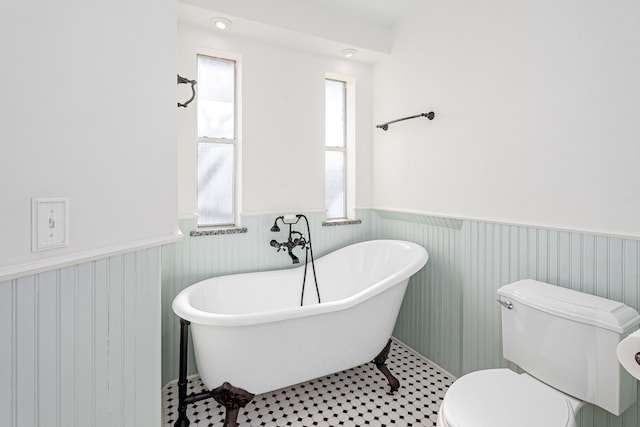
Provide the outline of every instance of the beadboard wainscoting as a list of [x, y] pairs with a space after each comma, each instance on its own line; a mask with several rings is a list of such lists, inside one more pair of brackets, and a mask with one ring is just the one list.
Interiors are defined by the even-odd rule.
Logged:
[[3, 416], [3, 425], [14, 426], [157, 426], [161, 424], [160, 403], [160, 295], [161, 247], [156, 247], [126, 253], [0, 282], [0, 338], [4, 344], [0, 348], [0, 412]]
[[462, 346], [462, 298], [463, 278], [460, 257], [462, 252], [460, 234], [461, 221], [411, 214], [383, 211], [376, 211], [373, 216], [373, 237], [379, 239], [397, 239], [415, 242], [425, 247], [429, 254], [428, 264], [411, 278], [393, 335], [457, 377], [461, 374]]
[[[527, 278], [538, 280], [623, 302], [638, 310], [640, 285], [640, 241], [636, 240], [548, 229], [469, 221], [463, 227], [463, 264], [465, 276], [463, 294], [463, 372], [468, 372], [481, 369], [508, 365], [501, 355], [500, 308], [495, 302], [497, 289], [504, 284]], [[578, 414], [579, 427], [640, 427], [640, 421], [637, 403], [618, 418], [592, 405], [586, 405]]]

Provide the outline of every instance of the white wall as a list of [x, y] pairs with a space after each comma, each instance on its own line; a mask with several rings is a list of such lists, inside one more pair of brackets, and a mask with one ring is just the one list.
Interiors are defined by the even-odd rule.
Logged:
[[374, 206], [458, 217], [634, 236], [640, 236], [640, 199], [636, 185], [640, 180], [640, 145], [637, 140], [640, 133], [640, 57], [638, 53], [640, 3], [629, 0], [612, 3], [590, 0], [510, 2], [505, 0], [429, 2], [420, 13], [399, 26], [392, 58], [374, 67], [374, 119], [376, 123], [433, 109], [437, 113], [433, 123], [421, 118], [391, 126], [388, 132], [376, 131], [374, 138]]
[[[175, 122], [176, 99], [175, 84], [175, 3], [171, 1], [151, 1], [80, 2], [64, 0], [60, 2], [5, 2], [0, 8], [1, 48], [3, 65], [0, 69], [1, 100], [0, 204], [0, 277], [9, 270], [2, 268], [19, 266], [22, 272], [43, 265], [42, 260], [53, 260], [48, 265], [56, 265], [56, 259], [76, 256], [166, 238], [177, 230]], [[70, 247], [31, 254], [31, 197], [69, 197]]]
[[[205, 52], [220, 51], [241, 55], [241, 107], [242, 111], [241, 142], [242, 157], [241, 174], [241, 214], [273, 211], [324, 210], [324, 80], [326, 71], [355, 77], [358, 103], [356, 128], [357, 148], [357, 194], [356, 207], [369, 206], [371, 198], [371, 85], [371, 66], [337, 58], [293, 50], [217, 31], [186, 22], [179, 22], [177, 54], [178, 74], [190, 78], [196, 77], [196, 54], [200, 48], [206, 48]], [[179, 213], [185, 217], [193, 216], [197, 209], [196, 184], [197, 150], [194, 105], [178, 112], [178, 159]]]
[[[0, 294], [2, 319], [0, 361], [0, 412], [6, 425], [18, 426], [121, 425], [160, 425], [160, 244], [175, 239], [177, 229], [175, 43], [175, 2], [154, 0], [95, 2], [64, 0], [53, 2], [3, 2], [0, 8], [2, 66], [0, 72]], [[69, 247], [31, 254], [31, 197], [69, 197]]]

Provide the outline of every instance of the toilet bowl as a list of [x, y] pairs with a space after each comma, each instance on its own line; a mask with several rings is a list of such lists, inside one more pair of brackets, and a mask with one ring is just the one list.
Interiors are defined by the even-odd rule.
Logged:
[[562, 393], [526, 374], [518, 374], [508, 369], [490, 369], [471, 373], [462, 377], [450, 387], [438, 413], [437, 427], [572, 427], [576, 426], [575, 415], [584, 402]]
[[619, 342], [639, 327], [640, 313], [623, 303], [561, 287], [527, 279], [501, 287], [498, 292], [501, 309], [503, 354], [504, 358], [516, 364], [525, 373], [519, 374], [509, 369], [487, 369], [466, 374], [454, 382], [446, 393], [439, 409], [437, 427], [568, 427], [576, 425], [576, 414], [584, 403], [590, 403], [618, 416], [636, 402], [637, 383], [619, 363], [616, 356], [616, 348]]

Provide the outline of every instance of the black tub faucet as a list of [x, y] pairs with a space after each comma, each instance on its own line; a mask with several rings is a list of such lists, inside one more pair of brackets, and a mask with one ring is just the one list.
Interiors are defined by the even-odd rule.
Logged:
[[[277, 251], [286, 250], [291, 258], [294, 264], [298, 264], [300, 262], [299, 259], [292, 251], [295, 247], [300, 246], [301, 248], [305, 248], [307, 244], [305, 237], [300, 233], [296, 231], [291, 231], [287, 240], [283, 242], [278, 242], [274, 239], [270, 240], [270, 245], [275, 248], [277, 248]], [[292, 235], [299, 235], [299, 237], [292, 238]]]
[[270, 230], [272, 232], [280, 232], [281, 230], [277, 223], [280, 221], [285, 225], [289, 225], [289, 229], [288, 240], [281, 242], [279, 242], [274, 239], [270, 240], [270, 246], [277, 248], [277, 251], [286, 250], [288, 254], [291, 258], [293, 263], [296, 264], [300, 263], [299, 258], [292, 252], [295, 247], [307, 248], [308, 242], [304, 235], [298, 231], [292, 230], [292, 225], [296, 225], [303, 215], [289, 215], [285, 216], [277, 216]]
[[[270, 230], [272, 232], [281, 232], [280, 228], [277, 221], [281, 221], [283, 225], [289, 225], [288, 240], [279, 242], [273, 238], [270, 242], [270, 246], [277, 248], [277, 251], [286, 250], [294, 265], [300, 263], [299, 258], [293, 253], [293, 249], [299, 246], [305, 250], [305, 259], [301, 293], [300, 300], [301, 307], [304, 301], [305, 287], [307, 272], [307, 264], [310, 256], [318, 303], [321, 303], [320, 293], [317, 280], [311, 238], [311, 233], [309, 221], [305, 215], [301, 214], [294, 215], [277, 216]], [[301, 233], [292, 229], [292, 226], [299, 223], [300, 219], [304, 219], [304, 223], [307, 231], [307, 238]]]

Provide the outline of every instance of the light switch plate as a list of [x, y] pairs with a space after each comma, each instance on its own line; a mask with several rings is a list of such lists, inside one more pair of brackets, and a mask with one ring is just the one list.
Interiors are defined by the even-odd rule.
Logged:
[[32, 198], [32, 252], [40, 251], [67, 246], [69, 245], [68, 232], [68, 198], [64, 197], [57, 197], [55, 198]]

